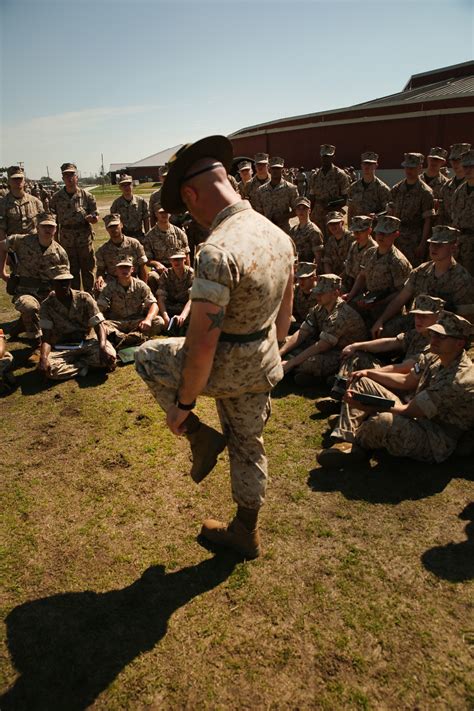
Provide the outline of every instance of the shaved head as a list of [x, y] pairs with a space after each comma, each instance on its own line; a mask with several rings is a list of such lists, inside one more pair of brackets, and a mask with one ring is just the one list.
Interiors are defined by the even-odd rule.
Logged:
[[197, 161], [189, 168], [181, 186], [181, 197], [187, 208], [194, 218], [205, 227], [210, 227], [217, 213], [227, 206], [239, 201], [239, 197], [229, 182], [226, 170], [222, 163], [211, 157], [207, 157]]

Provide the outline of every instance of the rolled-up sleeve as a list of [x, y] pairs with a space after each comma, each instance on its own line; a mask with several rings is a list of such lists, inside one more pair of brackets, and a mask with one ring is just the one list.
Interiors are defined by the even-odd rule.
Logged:
[[194, 281], [190, 293], [191, 300], [201, 300], [208, 301], [222, 307], [226, 307], [230, 300], [231, 291], [239, 281], [239, 273], [230, 255], [212, 244], [206, 244], [201, 249], [196, 257], [196, 265]]

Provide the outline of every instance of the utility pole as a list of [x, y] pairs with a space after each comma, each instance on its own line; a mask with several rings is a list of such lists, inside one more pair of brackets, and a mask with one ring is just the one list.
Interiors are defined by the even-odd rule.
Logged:
[[104, 166], [103, 153], [101, 153], [101, 172], [102, 184], [103, 192], [105, 189], [105, 183]]

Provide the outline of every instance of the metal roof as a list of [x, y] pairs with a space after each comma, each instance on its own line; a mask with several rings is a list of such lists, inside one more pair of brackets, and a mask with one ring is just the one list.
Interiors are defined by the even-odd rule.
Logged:
[[184, 144], [177, 144], [177, 145], [159, 152], [146, 157], [138, 161], [131, 163], [114, 163], [110, 164], [109, 172], [116, 172], [120, 170], [125, 169], [148, 167], [155, 167], [164, 166], [168, 161]]

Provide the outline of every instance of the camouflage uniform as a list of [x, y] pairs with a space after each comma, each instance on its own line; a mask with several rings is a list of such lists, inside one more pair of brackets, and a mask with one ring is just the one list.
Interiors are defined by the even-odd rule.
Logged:
[[189, 298], [194, 276], [194, 270], [184, 264], [184, 274], [182, 278], [178, 277], [172, 268], [161, 274], [158, 283], [156, 295], [162, 298], [166, 305], [166, 310], [169, 315], [179, 315], [182, 311]]
[[308, 188], [308, 195], [314, 203], [311, 218], [318, 226], [324, 235], [328, 234], [326, 226], [326, 215], [328, 211], [335, 208], [328, 207], [327, 203], [347, 196], [350, 188], [350, 179], [345, 171], [334, 165], [325, 174], [321, 169], [311, 175]]
[[424, 219], [435, 215], [433, 192], [420, 178], [411, 188], [407, 186], [406, 178], [395, 185], [391, 191], [390, 213], [400, 219], [400, 234], [397, 240], [398, 249], [407, 257], [411, 264], [416, 264], [418, 260], [415, 255], [415, 251], [421, 241], [422, 236]]
[[273, 185], [269, 182], [262, 186], [258, 192], [256, 209], [276, 225], [289, 234], [290, 230], [289, 218], [291, 217], [295, 202], [298, 197], [298, 190], [294, 185], [287, 181], [282, 179], [277, 185]]
[[433, 192], [434, 199], [439, 199], [442, 197], [443, 187], [448, 183], [448, 178], [441, 173], [439, 175], [432, 177], [428, 176], [425, 172], [420, 177], [424, 183], [430, 187]]
[[85, 291], [92, 292], [94, 280], [95, 259], [92, 244], [94, 233], [92, 227], [85, 219], [86, 215], [98, 215], [97, 207], [95, 199], [91, 194], [80, 188], [70, 196], [64, 188], [55, 193], [51, 198], [50, 209], [56, 214], [59, 228], [59, 241], [66, 251], [69, 259], [71, 272], [74, 276], [73, 288], [78, 289], [82, 278], [83, 287]]
[[361, 266], [370, 251], [377, 248], [377, 243], [370, 237], [369, 237], [366, 245], [362, 247], [354, 240], [349, 249], [344, 265], [343, 278], [344, 288], [350, 291], [361, 269]]
[[407, 258], [393, 245], [387, 254], [380, 255], [378, 250], [368, 251], [360, 267], [364, 271], [366, 279], [366, 289], [371, 292], [388, 290], [391, 292], [400, 291], [411, 271], [411, 265]]
[[326, 240], [323, 255], [324, 272], [342, 275], [347, 257], [351, 247], [353, 246], [354, 241], [352, 233], [346, 230], [341, 238], [337, 240], [334, 235], [330, 234]]
[[458, 178], [455, 176], [450, 179], [442, 186], [441, 197], [442, 202], [440, 204], [438, 219], [439, 224], [452, 225], [452, 202], [455, 191], [465, 182], [465, 178]]
[[299, 261], [320, 263], [324, 243], [322, 234], [318, 227], [313, 222], [309, 221], [306, 225], [302, 226], [298, 224], [290, 228], [290, 236], [294, 243]]
[[151, 194], [149, 201], [148, 208], [149, 208], [150, 224], [152, 228], [156, 225], [156, 220], [155, 209], [157, 205], [161, 205], [161, 185], [156, 191]]
[[[87, 292], [72, 290], [72, 302], [69, 308], [58, 300], [54, 292], [50, 293], [48, 297], [42, 302], [40, 310], [40, 327], [45, 330], [51, 331], [53, 336], [53, 342], [60, 344], [83, 341], [82, 347], [76, 350], [68, 351], [51, 351], [49, 358], [50, 370], [49, 377], [54, 380], [63, 380], [75, 377], [84, 366], [91, 367], [101, 367], [99, 343], [92, 331], [95, 326], [104, 321], [104, 317], [93, 298]], [[106, 347], [108, 353], [115, 356], [115, 349], [107, 340]]]
[[110, 209], [110, 213], [116, 213], [120, 214], [124, 234], [135, 238], [142, 242], [144, 237], [144, 222], [148, 219], [149, 215], [148, 206], [145, 199], [132, 194], [131, 200], [127, 200], [124, 196], [117, 197], [112, 204]]
[[293, 316], [298, 324], [302, 324], [306, 319], [311, 308], [315, 307], [317, 304], [316, 294], [311, 289], [309, 293], [304, 293], [300, 286], [296, 285], [294, 292], [293, 307]]
[[97, 275], [103, 276], [106, 280], [116, 276], [116, 264], [121, 260], [127, 257], [131, 257], [136, 274], [138, 273], [139, 267], [148, 261], [142, 244], [136, 239], [132, 237], [124, 236], [122, 240], [119, 244], [115, 243], [110, 239], [102, 245], [96, 252], [97, 270]]
[[[126, 333], [137, 330], [139, 324], [146, 316], [150, 307], [156, 300], [147, 284], [137, 278], [132, 277], [131, 283], [127, 288], [118, 283], [115, 279], [106, 285], [97, 300], [98, 307], [107, 319], [105, 323], [108, 335], [114, 333], [120, 336]], [[146, 333], [151, 336], [159, 335], [165, 322], [157, 315], [152, 321], [152, 329]]]
[[54, 240], [44, 251], [36, 234], [10, 235], [6, 240], [6, 247], [15, 254], [18, 260], [15, 269], [15, 276], [20, 279], [13, 301], [16, 310], [21, 313], [24, 327], [28, 338], [39, 338], [41, 334], [39, 323], [40, 304], [47, 296], [51, 290], [51, 280], [56, 266], [63, 265], [69, 267], [68, 257], [64, 249]]
[[374, 180], [366, 184], [362, 178], [350, 184], [348, 195], [348, 220], [349, 224], [352, 217], [358, 215], [369, 215], [372, 213], [379, 213], [385, 211], [390, 198], [390, 187], [378, 178], [374, 175]]
[[[210, 236], [196, 257], [196, 274], [191, 294], [191, 299], [203, 299], [226, 308], [222, 333], [246, 335], [264, 330], [260, 339], [244, 342], [228, 342], [222, 334], [218, 344], [211, 373], [203, 394], [216, 398], [219, 416], [228, 447], [233, 498], [241, 506], [257, 510], [264, 503], [267, 475], [267, 464], [262, 436], [264, 426], [270, 414], [270, 389], [282, 378], [283, 373], [274, 324], [293, 265], [293, 253], [289, 238], [254, 211], [247, 201], [241, 201], [221, 211], [215, 218]], [[172, 338], [166, 340], [149, 342], [141, 346], [136, 353], [136, 368], [165, 412], [174, 402], [181, 376], [184, 338]]]
[[410, 288], [414, 297], [424, 294], [441, 298], [445, 301], [447, 310], [453, 310], [460, 305], [474, 303], [474, 280], [463, 266], [459, 265], [453, 258], [451, 267], [442, 275], [436, 277], [435, 268], [435, 263], [431, 261], [424, 263], [412, 270], [404, 284]]
[[251, 206], [256, 210], [258, 209], [258, 192], [260, 188], [270, 182], [270, 175], [268, 178], [261, 180], [256, 175], [247, 183], [246, 192], [246, 199], [250, 201]]
[[14, 234], [19, 235], [36, 233], [36, 216], [43, 211], [43, 205], [39, 199], [27, 193], [21, 198], [16, 199], [10, 191], [4, 197], [0, 198], [0, 229], [4, 231], [7, 236]]
[[317, 306], [310, 310], [306, 319], [301, 328], [306, 340], [314, 343], [320, 340], [328, 342], [332, 346], [331, 350], [311, 356], [296, 368], [297, 372], [319, 377], [325, 377], [337, 373], [341, 359], [340, 354], [342, 349], [353, 342], [365, 340], [367, 336], [367, 329], [360, 315], [339, 297], [333, 309], [330, 314], [325, 307]]
[[470, 188], [466, 181], [455, 192], [452, 198], [451, 214], [453, 226], [460, 230], [461, 233], [458, 239], [459, 249], [457, 258], [459, 263], [466, 268], [471, 275], [474, 276], [474, 187]]
[[[144, 250], [148, 261], [158, 261], [167, 268], [171, 266], [170, 260], [170, 256], [176, 252], [185, 251], [188, 255], [190, 250], [186, 233], [180, 228], [171, 224], [167, 231], [163, 231], [159, 229], [158, 225], [151, 229], [145, 236], [143, 243]], [[157, 272], [151, 271], [148, 276], [148, 282], [154, 294], [158, 286], [160, 276]]]

